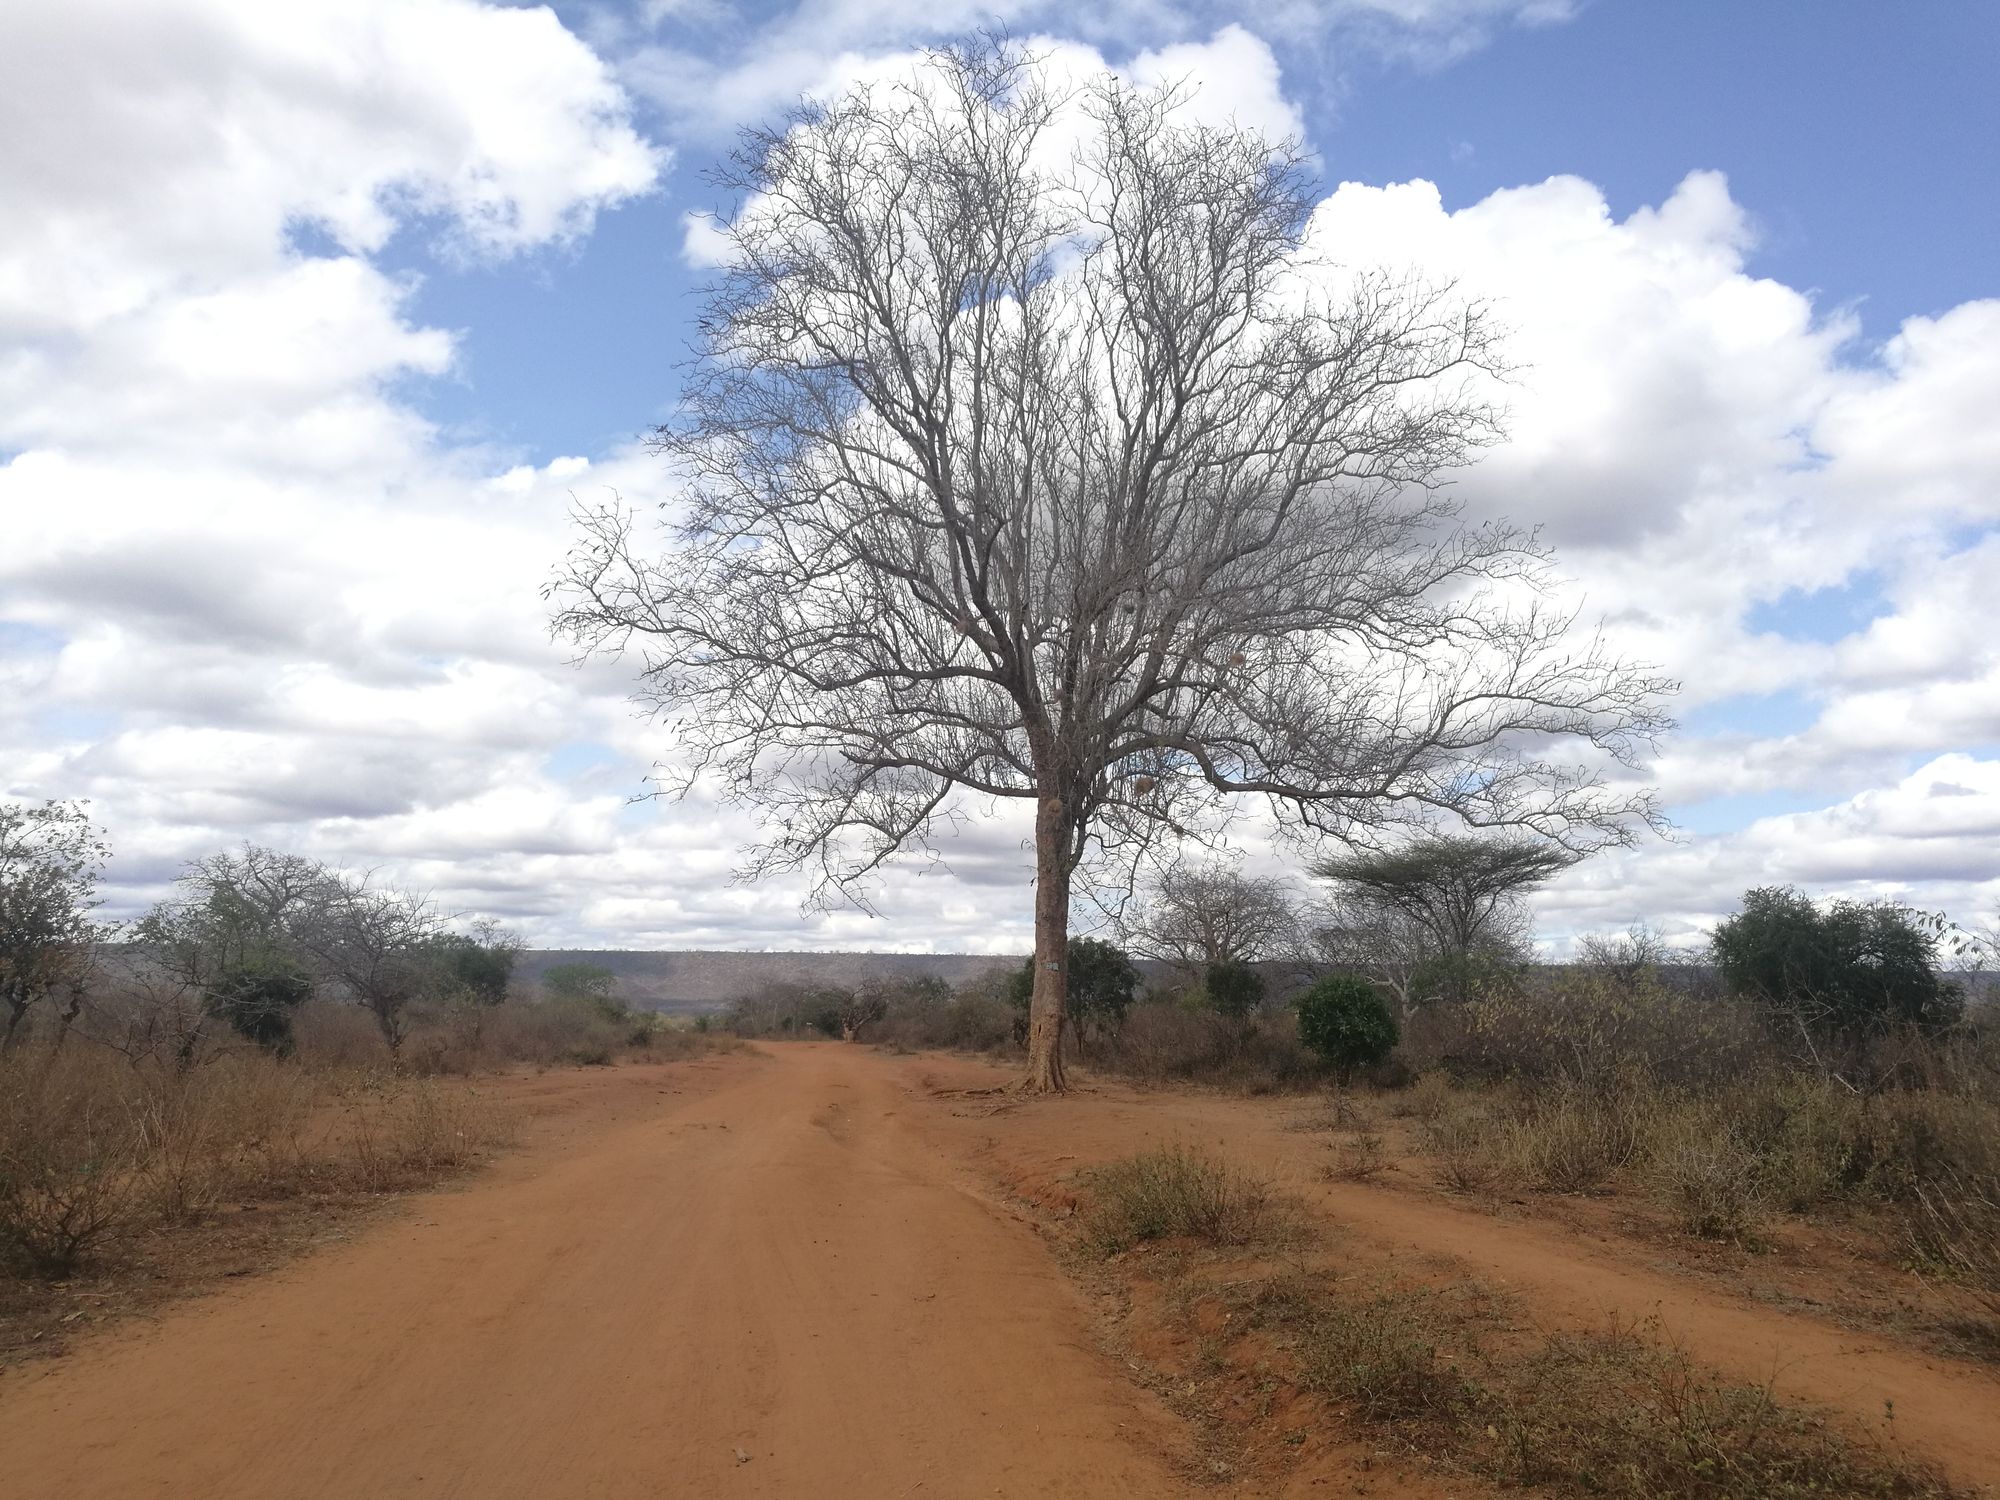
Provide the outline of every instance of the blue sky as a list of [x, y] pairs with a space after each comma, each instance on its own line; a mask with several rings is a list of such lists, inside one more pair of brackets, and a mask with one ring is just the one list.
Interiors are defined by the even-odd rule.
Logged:
[[[1720, 169], [1757, 222], [1760, 238], [1748, 268], [1856, 310], [1864, 334], [1884, 338], [1908, 315], [1936, 313], [1993, 290], [2000, 273], [2000, 194], [1993, 143], [2000, 140], [2000, 7], [1978, 4], [1884, 5], [1863, 0], [1674, 0], [1597, 0], [1566, 23], [1507, 28], [1464, 57], [1433, 63], [1338, 45], [1282, 63], [1286, 92], [1300, 103], [1323, 180], [1433, 180], [1453, 208], [1503, 188], [1569, 173], [1598, 184], [1617, 215], [1661, 200], [1694, 167]], [[682, 213], [719, 204], [702, 176], [725, 141], [705, 140], [680, 152], [659, 193], [609, 212], [583, 245], [465, 271], [440, 264], [418, 230], [398, 241], [389, 262], [424, 279], [413, 308], [424, 320], [465, 331], [460, 377], [415, 391], [418, 406], [442, 422], [518, 448], [533, 461], [598, 450], [643, 431], [671, 398], [699, 277], [680, 257]], [[747, 40], [780, 6], [729, 6], [733, 19], [683, 29], [698, 44], [719, 31]], [[581, 26], [595, 7], [556, 8]]]
[[120, 847], [113, 904], [137, 912], [178, 860], [248, 838], [392, 871], [546, 940], [762, 946], [1019, 946], [1026, 902], [994, 908], [1022, 866], [1018, 826], [980, 820], [936, 871], [892, 878], [878, 919], [800, 913], [797, 890], [731, 887], [732, 851], [754, 831], [712, 804], [626, 806], [663, 741], [628, 712], [618, 664], [573, 670], [545, 639], [538, 588], [564, 547], [570, 493], [667, 498], [639, 439], [670, 408], [702, 273], [684, 253], [684, 215], [719, 205], [701, 177], [740, 123], [984, 20], [1114, 68], [1191, 73], [1223, 112], [1301, 122], [1341, 244], [1461, 277], [1517, 323], [1525, 366], [1513, 441], [1463, 482], [1474, 507], [1545, 525], [1585, 615], [1683, 678], [1682, 727], [1651, 768], [1685, 836], [1584, 867], [1542, 903], [1551, 942], [1645, 913], [1692, 938], [1750, 883], [1905, 897], [1976, 919], [2000, 903], [2000, 875], [1965, 852], [2000, 806], [2000, 660], [1980, 623], [2000, 546], [2000, 167], [2000, 6], [1831, 0], [1347, 0], [1238, 7], [1199, 0], [1063, 8], [1042, 0], [819, 0], [748, 6], [693, 0], [503, 8], [473, 0], [162, 0], [138, 23], [114, 0], [10, 8], [0, 35], [0, 305], [0, 789], [0, 796], [90, 796]]

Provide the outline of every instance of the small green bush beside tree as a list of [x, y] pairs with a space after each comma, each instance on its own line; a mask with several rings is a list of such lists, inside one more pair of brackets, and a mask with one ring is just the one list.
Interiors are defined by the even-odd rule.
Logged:
[[1345, 1083], [1356, 1069], [1385, 1060], [1399, 1041], [1399, 1025], [1375, 985], [1354, 976], [1336, 975], [1323, 978], [1297, 1001], [1300, 1041]]
[[[1125, 950], [1110, 942], [1092, 937], [1073, 937], [1068, 940], [1067, 1011], [1081, 1028], [1088, 1023], [1103, 1029], [1121, 1023], [1140, 986], [1140, 976]], [[1035, 963], [1031, 956], [1010, 979], [1009, 998], [1018, 1007], [1026, 1008], [1033, 992]]]

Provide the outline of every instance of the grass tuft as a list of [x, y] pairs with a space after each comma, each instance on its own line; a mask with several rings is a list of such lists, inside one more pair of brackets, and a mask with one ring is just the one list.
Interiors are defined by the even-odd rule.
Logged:
[[1266, 1183], [1191, 1149], [1175, 1146], [1143, 1153], [1098, 1168], [1087, 1177], [1092, 1199], [1085, 1221], [1086, 1239], [1103, 1254], [1113, 1254], [1145, 1241], [1186, 1238], [1214, 1245], [1247, 1245], [1270, 1237], [1279, 1222], [1270, 1188]]

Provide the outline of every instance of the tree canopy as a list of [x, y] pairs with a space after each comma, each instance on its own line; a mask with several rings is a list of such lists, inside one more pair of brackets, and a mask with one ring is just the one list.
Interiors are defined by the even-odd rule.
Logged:
[[1373, 968], [1365, 948], [1370, 940], [1382, 944], [1392, 969], [1407, 970], [1395, 976], [1407, 1006], [1425, 989], [1462, 995], [1493, 958], [1512, 958], [1517, 947], [1515, 927], [1525, 921], [1521, 898], [1577, 861], [1577, 853], [1562, 846], [1518, 837], [1427, 831], [1387, 849], [1362, 849], [1323, 859], [1314, 866], [1314, 874], [1333, 883], [1337, 892], [1334, 920], [1352, 926], [1345, 938], [1365, 967]]
[[1023, 800], [1034, 809], [1036, 962], [1027, 1087], [1060, 1089], [1066, 938], [1078, 865], [1193, 831], [1221, 799], [1256, 797], [1289, 829], [1336, 835], [1432, 813], [1526, 829], [1575, 849], [1623, 839], [1654, 812], [1650, 793], [1605, 779], [1599, 760], [1634, 761], [1660, 724], [1661, 680], [1572, 635], [1533, 536], [1506, 524], [1463, 525], [1447, 482], [1497, 435], [1497, 335], [1486, 310], [1416, 276], [1366, 267], [1367, 248], [1319, 245], [1297, 148], [1188, 117], [1186, 88], [1063, 78], [1049, 60], [1002, 41], [933, 50], [908, 78], [860, 84], [747, 135], [718, 180], [737, 200], [678, 413], [657, 435], [682, 489], [664, 551], [621, 503], [580, 511], [581, 540], [552, 587], [558, 628], [586, 651], [636, 651], [642, 702], [669, 723], [678, 750], [664, 790], [704, 784], [755, 809], [764, 829], [744, 873], [809, 871], [817, 898], [867, 900], [875, 871], [967, 814], [960, 795]]
[[1854, 1036], [1899, 1025], [1934, 1027], [1957, 1018], [1961, 995], [1938, 971], [1938, 942], [1945, 924], [1898, 902], [1834, 901], [1822, 907], [1792, 887], [1763, 887], [1746, 892], [1739, 912], [1718, 925], [1711, 940], [1714, 958], [1730, 988], [1763, 1004], [1779, 1017], [1825, 1035]]

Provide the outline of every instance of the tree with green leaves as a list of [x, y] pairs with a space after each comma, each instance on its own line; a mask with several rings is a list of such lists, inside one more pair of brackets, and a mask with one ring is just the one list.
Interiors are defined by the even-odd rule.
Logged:
[[[238, 853], [219, 853], [189, 863], [176, 882], [176, 895], [154, 907], [136, 926], [134, 935], [147, 962], [201, 998], [202, 1009], [246, 1040], [281, 1054], [291, 1050], [293, 1013], [314, 993], [315, 981], [296, 929], [330, 875], [321, 864], [303, 857], [248, 844]], [[179, 1062], [190, 1063], [201, 1045], [199, 1034], [182, 1030]]]
[[1853, 1039], [1899, 1027], [1936, 1029], [1957, 1020], [1963, 1004], [1961, 992], [1940, 973], [1939, 947], [1950, 927], [1946, 919], [1892, 901], [1835, 901], [1821, 906], [1793, 887], [1763, 887], [1747, 891], [1738, 912], [1718, 925], [1711, 940], [1713, 958], [1730, 989], [1757, 1002], [1784, 1025], [1812, 1036]]
[[1208, 1006], [1222, 1015], [1241, 1018], [1249, 1015], [1262, 1003], [1266, 992], [1265, 979], [1251, 963], [1232, 958], [1220, 960], [1208, 966], [1203, 977], [1202, 992]]
[[53, 996], [61, 993], [69, 999], [64, 1020], [73, 1019], [106, 929], [95, 918], [98, 882], [110, 844], [93, 825], [82, 802], [53, 800], [38, 804], [0, 803], [0, 1013], [0, 1052], [18, 1045], [30, 1014]]
[[472, 1003], [491, 1007], [506, 1000], [512, 975], [523, 949], [519, 938], [492, 920], [480, 919], [467, 931], [441, 934], [433, 945], [443, 984], [464, 994]]
[[[1068, 1014], [1080, 1033], [1087, 1027], [1101, 1032], [1121, 1024], [1141, 985], [1140, 974], [1125, 951], [1112, 942], [1092, 937], [1070, 937], [1066, 951], [1068, 979]], [[1034, 956], [1030, 956], [1010, 978], [1009, 999], [1019, 1008], [1030, 1009], [1036, 981]]]
[[1302, 994], [1296, 1003], [1300, 1041], [1345, 1084], [1356, 1069], [1385, 1060], [1399, 1042], [1399, 1026], [1379, 990], [1367, 981], [1352, 975], [1330, 975]]
[[540, 982], [544, 993], [553, 1000], [584, 1001], [603, 1007], [615, 1001], [617, 977], [614, 971], [603, 965], [585, 961], [575, 961], [551, 966], [543, 971]]

